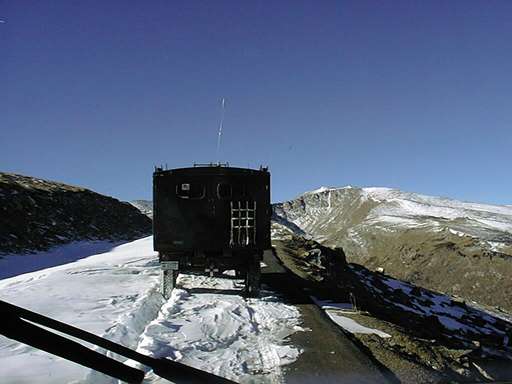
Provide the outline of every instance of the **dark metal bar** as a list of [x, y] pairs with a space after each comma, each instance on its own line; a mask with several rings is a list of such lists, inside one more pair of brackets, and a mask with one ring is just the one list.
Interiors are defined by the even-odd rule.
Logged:
[[168, 363], [180, 364], [167, 359], [154, 359], [154, 361], [150, 367], [152, 368], [154, 373], [161, 377], [173, 382], [181, 384], [203, 384], [207, 383], [216, 384], [236, 384], [236, 383], [228, 379], [188, 366], [181, 364], [180, 369], [177, 369]]
[[229, 380], [215, 375], [168, 359], [157, 359], [144, 355], [118, 344], [97, 336], [91, 333], [0, 300], [0, 333], [8, 337], [54, 354], [130, 383], [140, 383], [144, 377], [144, 372], [127, 366], [117, 361], [90, 349], [78, 343], [29, 323], [25, 320], [44, 326], [103, 348], [152, 368], [157, 375], [172, 381], [189, 384], [195, 383], [234, 384]]
[[230, 213], [231, 217], [230, 230], [230, 246], [234, 246], [234, 220], [235, 220], [234, 216], [234, 212], [233, 201], [230, 201]]
[[242, 233], [241, 225], [242, 215], [241, 210], [242, 208], [241, 201], [238, 201], [238, 219], [239, 217], [238, 226], [238, 245], [242, 245], [241, 238], [241, 231]]
[[256, 240], [257, 230], [257, 223], [256, 219], [257, 215], [257, 210], [256, 203], [257, 205], [256, 199], [253, 203], [254, 210], [253, 211], [253, 244], [257, 244]]
[[13, 314], [16, 316], [44, 326], [56, 330], [60, 332], [77, 338], [93, 344], [141, 363], [147, 365], [153, 360], [150, 357], [140, 354], [130, 349], [101, 337], [95, 335], [91, 333], [61, 322], [17, 306], [8, 303], [0, 300], [0, 313], [2, 317]]
[[61, 357], [118, 379], [130, 383], [141, 383], [145, 375], [143, 371], [130, 367], [119, 362], [100, 353], [90, 349], [74, 341], [53, 333], [19, 318], [14, 316], [7, 316], [2, 318], [2, 323], [0, 327], [0, 332], [4, 335], [10, 338], [47, 352]]

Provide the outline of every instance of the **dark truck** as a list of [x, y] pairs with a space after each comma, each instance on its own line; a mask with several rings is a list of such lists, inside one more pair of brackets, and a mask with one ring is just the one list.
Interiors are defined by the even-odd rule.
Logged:
[[162, 270], [162, 292], [167, 298], [175, 285], [178, 272], [196, 272], [217, 275], [227, 270], [235, 270], [236, 276], [245, 278], [245, 293], [249, 296], [259, 295], [260, 279], [260, 263], [264, 250], [271, 248], [270, 235], [270, 220], [271, 216], [270, 195], [270, 174], [267, 168], [254, 169], [236, 168], [218, 164], [207, 164], [188, 168], [172, 169], [155, 168], [153, 176], [153, 220], [154, 250], [158, 252]]

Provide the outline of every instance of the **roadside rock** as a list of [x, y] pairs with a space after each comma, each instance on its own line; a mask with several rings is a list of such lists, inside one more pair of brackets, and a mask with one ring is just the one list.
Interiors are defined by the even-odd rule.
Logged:
[[[331, 248], [323, 246], [317, 242], [288, 232], [274, 237], [272, 243], [286, 267], [302, 278], [311, 281], [328, 284], [335, 284], [343, 273], [347, 265], [345, 254], [341, 248]], [[274, 236], [278, 231], [277, 225], [273, 224]]]

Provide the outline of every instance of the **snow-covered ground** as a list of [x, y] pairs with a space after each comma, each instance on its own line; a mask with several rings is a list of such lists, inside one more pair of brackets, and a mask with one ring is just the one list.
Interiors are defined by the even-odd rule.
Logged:
[[99, 241], [76, 241], [64, 245], [56, 246], [49, 250], [45, 251], [23, 254], [4, 254], [0, 255], [0, 279], [3, 279], [14, 276], [72, 262], [90, 256], [109, 251], [122, 242], [114, 242], [98, 240]]
[[[300, 351], [292, 346], [283, 344], [283, 340], [293, 333], [300, 330], [300, 314], [295, 307], [283, 304], [272, 292], [262, 291], [259, 299], [245, 299], [235, 292], [243, 288], [243, 282], [226, 278], [210, 278], [205, 276], [183, 275], [178, 280], [179, 289], [175, 289], [170, 299], [162, 308], [158, 317], [147, 326], [139, 341], [138, 352], [156, 357], [170, 356], [175, 360], [239, 382], [279, 382], [282, 375], [280, 366], [296, 361]], [[150, 382], [166, 382], [163, 380], [149, 375]]]
[[[0, 280], [0, 299], [35, 311], [79, 327], [155, 357], [167, 357], [242, 382], [280, 382], [282, 366], [295, 360], [301, 351], [286, 342], [287, 337], [300, 329], [301, 315], [296, 308], [282, 303], [272, 292], [264, 291], [259, 299], [243, 299], [236, 291], [241, 289], [241, 282], [230, 278], [212, 278], [182, 274], [170, 300], [166, 302], [159, 293], [159, 268], [156, 255], [152, 250], [152, 238], [148, 237], [113, 248], [110, 252], [92, 256], [70, 263]], [[88, 369], [0, 336], [0, 377], [2, 383], [52, 383], [85, 382], [91, 383], [112, 382], [108, 377], [92, 372]], [[158, 382], [158, 378], [148, 372], [147, 382]]]
[[[159, 308], [163, 302], [157, 290], [159, 273], [156, 255], [152, 250], [152, 238], [147, 238], [116, 247], [109, 252], [92, 256], [70, 263], [0, 280], [0, 299], [84, 329], [98, 335], [103, 335], [130, 347], [134, 345], [138, 336], [143, 330], [148, 320], [157, 316]], [[88, 373], [88, 369], [0, 336], [0, 375], [3, 383], [64, 383], [83, 378]], [[45, 257], [52, 258], [48, 253]]]

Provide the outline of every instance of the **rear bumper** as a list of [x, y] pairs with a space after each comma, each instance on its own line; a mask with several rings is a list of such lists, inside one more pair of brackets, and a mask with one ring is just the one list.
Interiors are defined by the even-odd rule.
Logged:
[[177, 252], [159, 252], [159, 262], [169, 262], [174, 261], [178, 262], [180, 271], [194, 271], [201, 272], [208, 268], [214, 267], [220, 270], [238, 269], [245, 268], [247, 265], [255, 260], [262, 260], [263, 250], [261, 249], [230, 250], [220, 251], [199, 251]]

